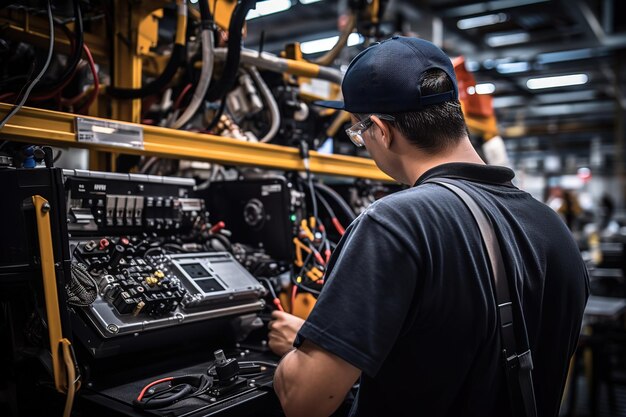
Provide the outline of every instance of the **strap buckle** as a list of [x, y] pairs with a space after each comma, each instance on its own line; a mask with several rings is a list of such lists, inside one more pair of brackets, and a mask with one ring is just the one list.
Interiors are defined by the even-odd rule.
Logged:
[[529, 372], [533, 370], [534, 364], [533, 366], [532, 355], [531, 350], [530, 349], [519, 355], [515, 354], [508, 356], [505, 349], [503, 352], [505, 359], [505, 365], [508, 370], [512, 370], [517, 369]]

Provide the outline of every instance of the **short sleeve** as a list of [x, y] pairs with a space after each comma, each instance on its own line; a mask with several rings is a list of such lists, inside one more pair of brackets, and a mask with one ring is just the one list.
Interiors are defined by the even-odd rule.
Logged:
[[314, 308], [298, 334], [294, 344], [297, 348], [306, 338], [360, 369], [369, 376], [375, 376], [392, 348], [403, 327], [415, 292], [418, 269], [415, 257], [394, 233], [390, 232], [383, 224], [365, 212], [350, 227], [337, 248], [326, 275], [326, 282]]

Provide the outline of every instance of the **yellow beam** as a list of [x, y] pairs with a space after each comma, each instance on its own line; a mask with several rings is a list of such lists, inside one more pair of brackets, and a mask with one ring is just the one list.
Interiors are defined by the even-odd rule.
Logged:
[[[114, 30], [116, 35], [113, 40], [115, 57], [114, 61], [113, 78], [116, 87], [131, 88], [141, 88], [141, 74], [142, 64], [141, 59], [136, 50], [138, 43], [138, 16], [132, 5], [121, 0], [117, 0], [115, 4], [116, 10], [114, 21]], [[113, 119], [126, 121], [139, 122], [141, 114], [141, 100], [137, 99], [131, 100], [114, 99], [112, 102], [112, 115]]]
[[[305, 170], [297, 148], [268, 144], [244, 142], [217, 136], [153, 126], [142, 125], [144, 134], [144, 150], [122, 148], [78, 142], [75, 135], [75, 114], [25, 107], [6, 124], [0, 133], [3, 139], [50, 145], [83, 147], [98, 151], [118, 152], [194, 160], [212, 161], [223, 164], [256, 166], [267, 168], [287, 170]], [[371, 159], [339, 155], [326, 155], [310, 151], [310, 171], [320, 174], [364, 178], [387, 181], [393, 180], [379, 170]], [[0, 102], [0, 117], [7, 113], [12, 106]]]
[[60, 392], [65, 392], [67, 388], [67, 371], [65, 367], [59, 351], [59, 344], [64, 340], [63, 335], [60, 315], [60, 311], [56, 281], [55, 266], [52, 244], [52, 239], [49, 214], [51, 209], [49, 202], [39, 195], [32, 196], [32, 202], [35, 207], [40, 253], [40, 257], [46, 308], [47, 325], [49, 334], [54, 378], [56, 390]]

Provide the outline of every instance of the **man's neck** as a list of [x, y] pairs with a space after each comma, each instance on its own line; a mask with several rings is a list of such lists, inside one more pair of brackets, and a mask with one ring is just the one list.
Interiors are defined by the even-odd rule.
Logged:
[[465, 138], [454, 148], [438, 154], [428, 154], [420, 150], [416, 150], [417, 154], [411, 155], [404, 161], [405, 173], [407, 184], [412, 186], [425, 172], [439, 165], [456, 162], [462, 163], [485, 164], [473, 147], [468, 138]]

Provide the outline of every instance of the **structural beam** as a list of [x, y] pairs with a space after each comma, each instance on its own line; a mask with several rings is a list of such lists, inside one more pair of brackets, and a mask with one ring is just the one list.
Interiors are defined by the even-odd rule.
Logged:
[[[230, 165], [243, 165], [284, 170], [304, 170], [304, 166], [299, 154], [299, 149], [276, 145], [244, 142], [218, 136], [146, 125], [130, 124], [143, 127], [144, 139], [144, 150], [114, 147], [98, 144], [78, 142], [75, 133], [75, 114], [25, 107], [9, 121], [0, 133], [0, 139], [65, 147], [80, 147], [98, 151], [118, 152], [127, 154], [152, 155], [167, 158], [207, 161]], [[320, 174], [373, 179], [373, 180], [392, 181], [392, 179], [379, 170], [371, 159], [339, 155], [326, 155], [310, 151], [310, 171]], [[0, 117], [7, 113], [12, 106], [0, 102]]]

